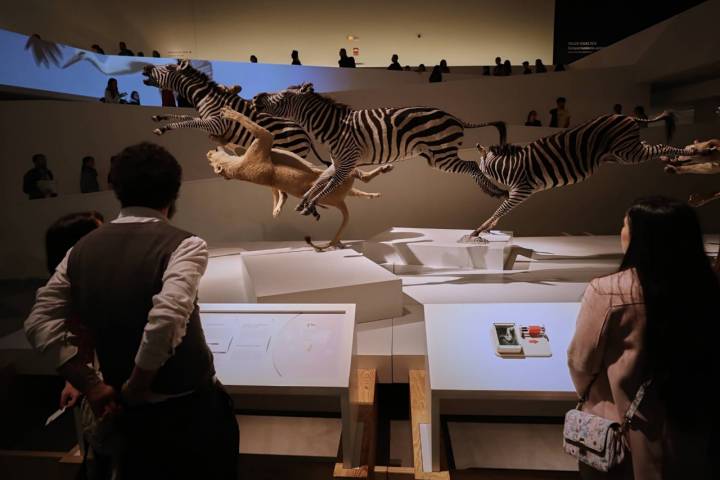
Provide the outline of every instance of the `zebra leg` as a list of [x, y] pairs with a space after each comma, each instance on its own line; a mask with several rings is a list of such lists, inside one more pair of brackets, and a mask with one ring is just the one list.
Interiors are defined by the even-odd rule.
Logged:
[[367, 172], [365, 172], [357, 168], [353, 172], [353, 177], [354, 177], [365, 183], [369, 182], [377, 176], [381, 174], [390, 172], [393, 168], [393, 164], [386, 164]]
[[319, 219], [319, 215], [315, 207], [309, 210], [307, 209], [310, 199], [325, 188], [328, 182], [335, 174], [335, 165], [330, 165], [327, 169], [323, 171], [315, 181], [311, 187], [303, 196], [300, 203], [297, 205], [296, 210], [300, 212], [304, 215], [313, 214], [314, 217]]
[[481, 170], [477, 163], [470, 161], [462, 160], [459, 156], [454, 164], [453, 168], [447, 168], [448, 164], [444, 164], [436, 167], [443, 171], [466, 174], [471, 176], [475, 182], [481, 189], [484, 193], [494, 198], [508, 198], [508, 192], [493, 184]]
[[353, 164], [347, 166], [341, 165], [335, 169], [335, 173], [318, 193], [310, 197], [310, 199], [302, 213], [305, 215], [312, 213], [317, 213], [315, 208], [317, 204], [321, 202], [323, 198], [331, 193], [347, 180], [350, 176], [354, 168], [354, 161]]
[[476, 162], [464, 160], [458, 156], [456, 148], [441, 153], [432, 151], [426, 148], [418, 154], [427, 160], [429, 165], [437, 169], [445, 172], [465, 174], [471, 176], [478, 186], [482, 189], [485, 194], [495, 198], [507, 198], [507, 191], [504, 190], [494, 185], [481, 170]]
[[636, 164], [652, 160], [658, 160], [664, 157], [670, 157], [691, 154], [689, 149], [660, 144], [656, 145], [650, 145], [643, 141], [635, 143], [628, 147], [612, 153], [618, 160], [621, 164]]
[[198, 129], [215, 136], [222, 136], [227, 129], [223, 119], [218, 116], [207, 119], [195, 118], [190, 120], [172, 123], [167, 124], [153, 130], [156, 135], [161, 135], [170, 130], [185, 128]]
[[521, 187], [511, 189], [508, 198], [503, 201], [502, 203], [489, 219], [488, 219], [479, 227], [472, 232], [471, 236], [476, 237], [481, 233], [495, 228], [500, 219], [528, 198], [533, 192], [530, 187]]
[[186, 115], [169, 114], [165, 115], [153, 115], [152, 120], [156, 122], [171, 120], [178, 121], [183, 121], [192, 120], [197, 117]]

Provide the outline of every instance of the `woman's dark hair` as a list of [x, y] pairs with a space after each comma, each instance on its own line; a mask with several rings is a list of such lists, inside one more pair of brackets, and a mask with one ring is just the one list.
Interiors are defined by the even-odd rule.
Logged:
[[526, 122], [530, 122], [532, 116], [537, 116], [537, 111], [533, 110], [532, 110], [528, 113], [527, 117]]
[[162, 209], [171, 206], [177, 198], [180, 188], [182, 177], [182, 168], [173, 155], [161, 146], [147, 142], [143, 142], [126, 148], [111, 159], [111, 167], [109, 177], [109, 182], [123, 207], [141, 206], [156, 209]]
[[93, 160], [94, 162], [94, 157], [92, 156], [84, 156], [82, 160], [82, 165], [83, 167], [88, 166]]
[[108, 81], [107, 83], [106, 90], [110, 90], [112, 93], [117, 94], [119, 95], [119, 91], [116, 79], [111, 77]]
[[96, 229], [104, 222], [104, 218], [99, 212], [93, 211], [73, 213], [64, 216], [53, 223], [48, 229], [46, 233], [45, 239], [47, 266], [48, 272], [52, 274], [65, 256], [68, 250], [74, 246], [79, 240], [89, 233]]
[[716, 337], [713, 324], [720, 315], [720, 284], [705, 251], [701, 228], [695, 211], [686, 203], [663, 197], [652, 197], [638, 200], [627, 212], [630, 235], [629, 245], [621, 265], [621, 270], [635, 269], [642, 290], [647, 318], [645, 345], [648, 360], [645, 375], [652, 380], [660, 398], [667, 408], [668, 415], [689, 426], [707, 412], [702, 405], [703, 400], [712, 398], [706, 391], [718, 371], [712, 365], [719, 365], [713, 344]]

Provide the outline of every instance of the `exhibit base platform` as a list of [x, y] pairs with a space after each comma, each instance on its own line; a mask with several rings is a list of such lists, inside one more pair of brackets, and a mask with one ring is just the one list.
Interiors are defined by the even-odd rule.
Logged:
[[[403, 300], [401, 279], [352, 249], [330, 251], [319, 253], [310, 248], [288, 250], [270, 250], [245, 252], [240, 255], [237, 265], [242, 267], [242, 283], [243, 295], [248, 303], [350, 303], [356, 305], [356, 321], [361, 323], [401, 316]], [[228, 262], [237, 262], [237, 257], [226, 257]]]
[[512, 246], [512, 234], [508, 232], [493, 234], [483, 234], [481, 242], [461, 242], [461, 239], [470, 234], [469, 230], [394, 227], [371, 238], [364, 243], [363, 251], [366, 256], [379, 264], [395, 266], [418, 266], [431, 268], [503, 270], [510, 255]]

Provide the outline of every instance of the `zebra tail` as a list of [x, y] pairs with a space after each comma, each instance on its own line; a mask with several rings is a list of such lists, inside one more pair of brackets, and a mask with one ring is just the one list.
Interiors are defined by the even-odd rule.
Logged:
[[666, 140], [669, 144], [675, 132], [677, 119], [675, 113], [671, 111], [665, 111], [661, 113], [661, 114], [649, 119], [634, 118], [635, 122], [647, 124], [656, 122], [665, 120], [665, 126]]
[[314, 154], [319, 161], [323, 164], [329, 167], [330, 165], [331, 167], [332, 163], [327, 161], [322, 158], [315, 148], [313, 143], [311, 140], [310, 145], [311, 149]]
[[494, 121], [481, 123], [477, 124], [471, 123], [467, 123], [461, 120], [460, 121], [463, 127], [468, 129], [488, 127], [490, 126], [495, 127], [498, 131], [499, 136], [500, 140], [499, 144], [504, 146], [507, 142], [507, 129], [505, 121]]

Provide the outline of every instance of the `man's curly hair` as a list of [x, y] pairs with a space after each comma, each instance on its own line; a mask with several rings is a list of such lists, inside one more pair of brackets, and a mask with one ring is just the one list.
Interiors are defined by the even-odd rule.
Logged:
[[182, 168], [173, 155], [161, 146], [146, 142], [127, 147], [111, 160], [111, 166], [109, 181], [118, 199], [123, 207], [141, 206], [156, 209], [162, 209], [170, 206], [178, 196], [182, 178]]

